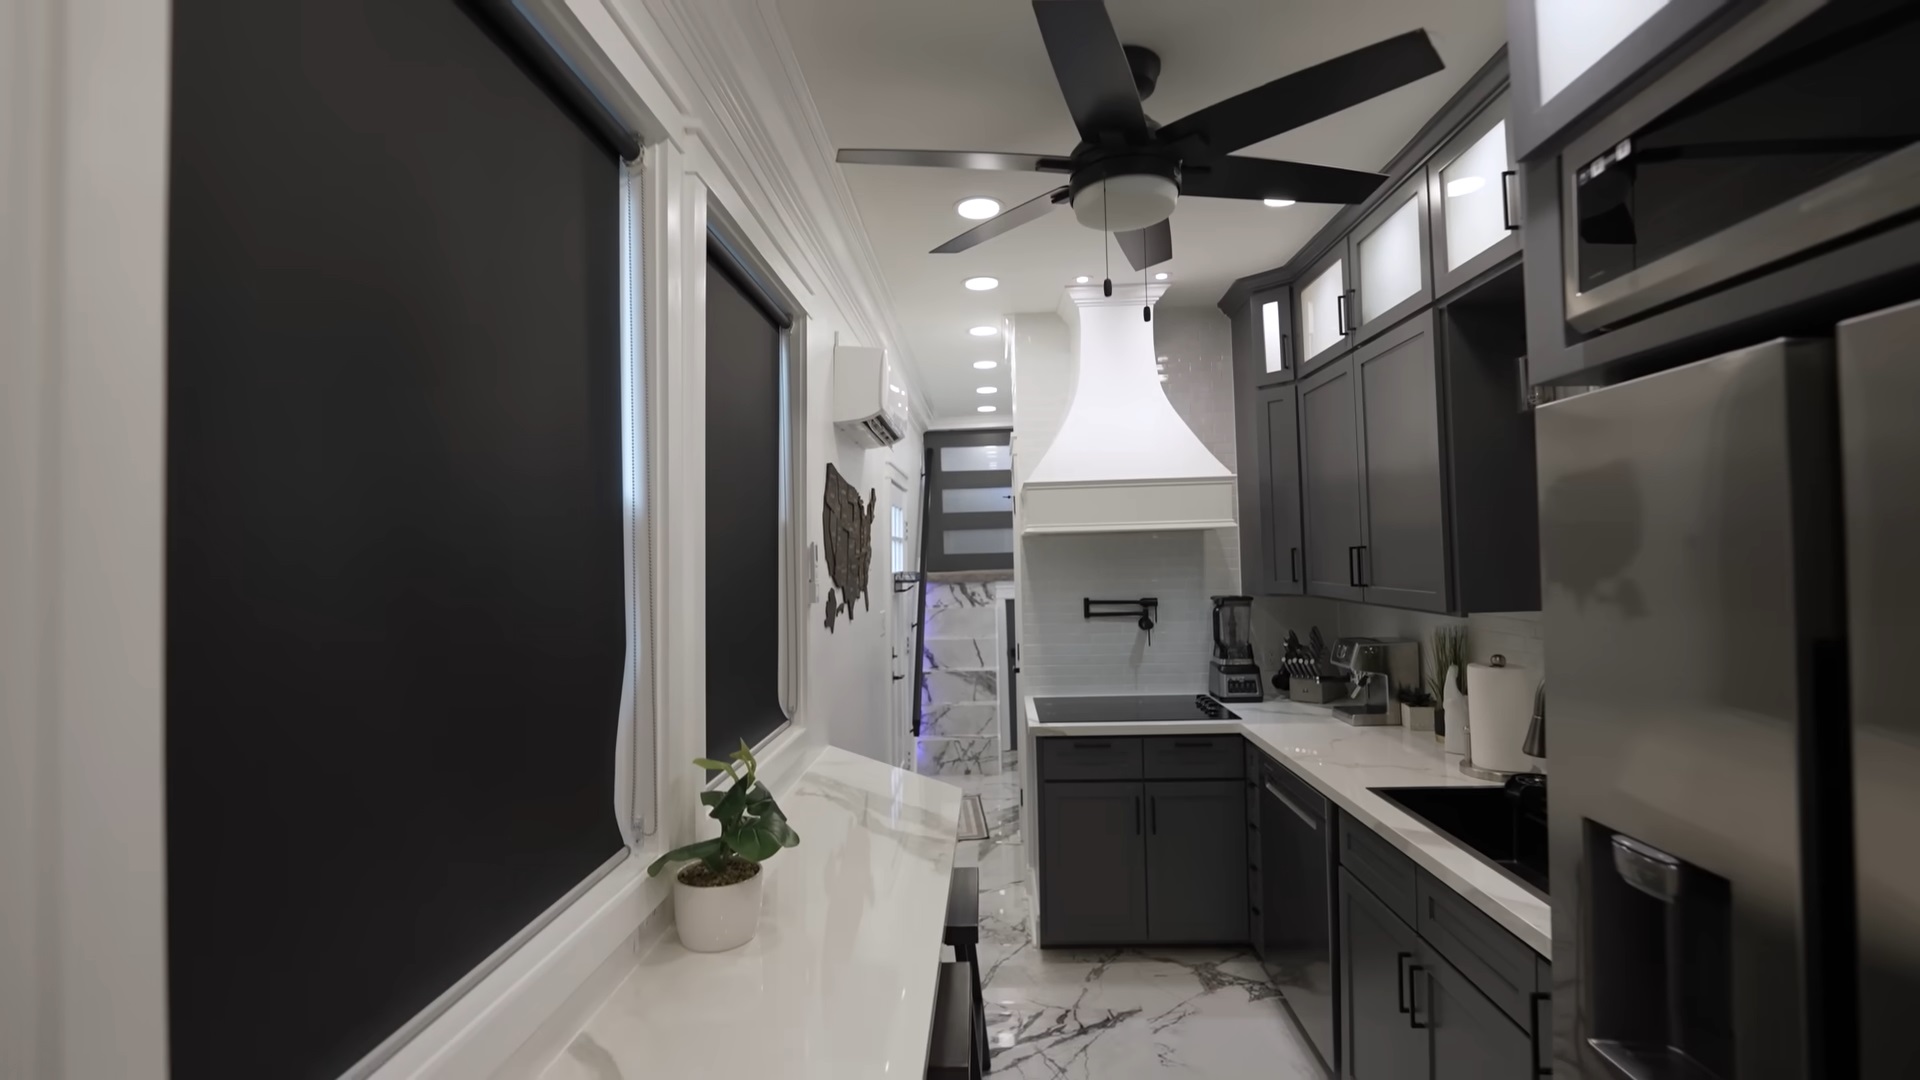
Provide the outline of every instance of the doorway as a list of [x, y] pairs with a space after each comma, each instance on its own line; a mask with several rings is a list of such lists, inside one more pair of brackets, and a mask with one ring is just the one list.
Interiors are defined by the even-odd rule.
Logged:
[[891, 595], [889, 609], [890, 681], [887, 747], [889, 763], [906, 769], [912, 766], [914, 695], [918, 669], [916, 641], [920, 611], [921, 589], [914, 579], [913, 548], [909, 540], [912, 492], [905, 477], [897, 467], [890, 467], [890, 497], [888, 523]]

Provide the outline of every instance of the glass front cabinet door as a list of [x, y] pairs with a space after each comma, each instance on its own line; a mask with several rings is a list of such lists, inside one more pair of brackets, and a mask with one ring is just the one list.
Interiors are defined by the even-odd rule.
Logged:
[[1266, 386], [1292, 381], [1298, 361], [1293, 321], [1294, 317], [1291, 289], [1284, 286], [1255, 293], [1249, 299], [1253, 324], [1253, 341], [1257, 362], [1254, 373], [1254, 386]]
[[1510, 150], [1507, 98], [1503, 93], [1435, 154], [1429, 167], [1429, 198], [1432, 209], [1432, 265], [1435, 295], [1443, 297], [1520, 250], [1519, 182]]
[[1354, 294], [1347, 309], [1355, 344], [1370, 338], [1430, 303], [1433, 295], [1429, 271], [1426, 182], [1424, 174], [1418, 174], [1407, 181], [1354, 229], [1351, 238]]
[[1352, 316], [1349, 307], [1347, 279], [1347, 246], [1344, 240], [1302, 276], [1299, 297], [1300, 365], [1303, 372], [1344, 354], [1351, 345]]

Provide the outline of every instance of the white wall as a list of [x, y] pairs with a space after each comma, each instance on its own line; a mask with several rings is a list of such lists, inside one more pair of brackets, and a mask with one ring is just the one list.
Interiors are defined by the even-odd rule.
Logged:
[[[140, 0], [19, 0], [0, 11], [0, 435], [0, 867], [0, 1075], [66, 1080], [165, 1077], [164, 838], [161, 730], [168, 5]], [[656, 694], [662, 823], [631, 857], [399, 1052], [377, 1075], [470, 1079], [537, 1064], [541, 1040], [585, 1018], [603, 987], [658, 933], [667, 884], [641, 873], [653, 854], [697, 835], [702, 774], [687, 763], [704, 749], [704, 235], [710, 210], [721, 207], [805, 318], [807, 492], [794, 511], [817, 542], [826, 463], [883, 497], [890, 455], [918, 482], [918, 433], [891, 453], [862, 451], [836, 434], [828, 416], [832, 342], [895, 346], [900, 338], [879, 300], [879, 273], [777, 20], [766, 6], [677, 0], [567, 0], [648, 108], [648, 352], [657, 374]], [[768, 782], [782, 789], [828, 741], [868, 751], [886, 726], [885, 514], [876, 514], [875, 607], [829, 635], [810, 604], [800, 716], [763, 754]], [[916, 424], [925, 422], [924, 397], [913, 394]]]
[[[1204, 688], [1211, 647], [1211, 595], [1238, 593], [1240, 584], [1237, 529], [1138, 533], [1035, 536], [1020, 539], [1015, 563], [1022, 593], [1022, 694], [1101, 692], [1196, 692]], [[1229, 323], [1216, 309], [1156, 309], [1153, 322], [1156, 357], [1164, 357], [1164, 391], [1175, 410], [1223, 465], [1236, 467]], [[1014, 477], [1017, 490], [1059, 431], [1075, 378], [1071, 327], [1056, 313], [1014, 315], [1010, 320], [1014, 394]], [[1161, 611], [1150, 640], [1131, 620], [1084, 620], [1083, 598], [1157, 597]]]

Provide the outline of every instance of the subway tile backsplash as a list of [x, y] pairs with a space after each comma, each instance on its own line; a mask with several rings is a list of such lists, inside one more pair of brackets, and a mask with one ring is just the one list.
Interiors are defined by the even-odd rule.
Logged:
[[1423, 670], [1428, 667], [1431, 631], [1440, 626], [1467, 626], [1470, 662], [1488, 663], [1495, 654], [1503, 655], [1509, 665], [1539, 671], [1544, 677], [1546, 664], [1543, 625], [1539, 612], [1476, 614], [1461, 618], [1307, 597], [1263, 597], [1256, 599], [1254, 626], [1256, 658], [1266, 672], [1276, 669], [1287, 631], [1292, 629], [1304, 643], [1312, 626], [1318, 626], [1330, 645], [1340, 636], [1409, 637], [1420, 642]]
[[[1039, 695], [1085, 693], [1195, 693], [1203, 690], [1211, 651], [1211, 595], [1238, 591], [1237, 535], [1231, 530], [1032, 536], [1024, 540], [1026, 591], [1022, 598], [1021, 679], [1024, 693]], [[1161, 602], [1151, 637], [1126, 618], [1084, 619], [1083, 599], [1135, 599], [1152, 596]]]

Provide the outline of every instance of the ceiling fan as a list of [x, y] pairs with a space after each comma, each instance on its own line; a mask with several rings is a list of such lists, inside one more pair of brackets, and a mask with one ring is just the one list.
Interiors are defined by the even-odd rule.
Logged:
[[1145, 116], [1141, 102], [1153, 92], [1161, 69], [1159, 56], [1143, 46], [1122, 46], [1102, 0], [1032, 0], [1041, 35], [1081, 141], [1069, 155], [950, 151], [855, 149], [839, 150], [839, 163], [924, 166], [1067, 174], [1069, 183], [1012, 208], [933, 249], [934, 254], [961, 252], [1042, 216], [1066, 202], [1082, 225], [1114, 233], [1131, 266], [1138, 271], [1172, 258], [1169, 217], [1181, 196], [1330, 203], [1364, 202], [1386, 178], [1378, 174], [1303, 163], [1234, 156], [1232, 152], [1332, 114], [1442, 70], [1443, 64], [1423, 29], [1409, 32], [1280, 78], [1162, 126]]

